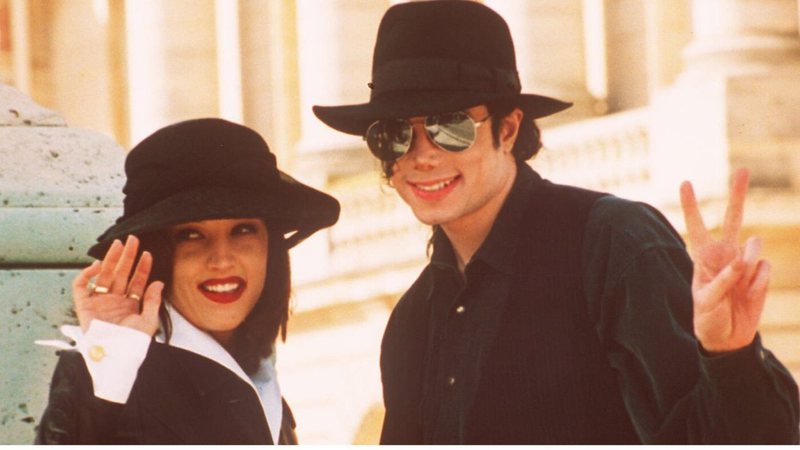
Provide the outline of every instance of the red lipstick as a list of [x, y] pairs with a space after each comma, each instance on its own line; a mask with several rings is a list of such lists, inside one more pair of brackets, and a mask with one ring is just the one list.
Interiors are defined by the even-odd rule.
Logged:
[[236, 302], [241, 296], [246, 288], [246, 281], [240, 277], [232, 277], [205, 280], [197, 286], [199, 290], [206, 298], [216, 303], [225, 304]]

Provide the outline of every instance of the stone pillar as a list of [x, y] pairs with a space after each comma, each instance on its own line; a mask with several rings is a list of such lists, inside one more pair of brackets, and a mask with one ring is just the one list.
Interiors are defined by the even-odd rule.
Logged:
[[298, 104], [299, 92], [297, 61], [296, 10], [293, 2], [253, 0], [240, 0], [240, 20], [243, 114], [244, 122], [259, 132], [265, 137], [281, 168], [291, 168], [294, 156], [294, 148], [300, 138], [300, 109]]
[[518, 68], [524, 92], [530, 92], [551, 96], [575, 103], [573, 107], [561, 113], [543, 120], [543, 124], [554, 124], [582, 119], [596, 115], [596, 108], [604, 109], [589, 92], [587, 88], [587, 64], [584, 40], [584, 19], [581, 0], [487, 0], [483, 2], [499, 13], [507, 21], [514, 41]]
[[751, 168], [753, 185], [794, 188], [800, 187], [800, 159], [797, 149], [800, 144], [800, 129], [796, 126], [800, 113], [800, 38], [798, 34], [798, 0], [693, 0], [692, 5], [694, 39], [685, 51], [686, 68], [673, 86], [658, 93], [653, 105], [652, 139], [654, 180], [669, 196], [673, 196], [681, 177], [689, 176], [699, 188], [701, 196], [722, 196], [726, 190], [729, 168], [745, 166]]
[[683, 69], [684, 63], [682, 56], [682, 52], [692, 39], [690, 1], [686, 0], [649, 0], [644, 2], [647, 40], [646, 44], [648, 84], [648, 93], [650, 97], [655, 92], [673, 84]]
[[30, 23], [30, 4], [25, 0], [11, 0], [11, 2], [6, 4], [8, 17], [8, 25], [10, 29], [5, 30], [10, 39], [11, 49], [10, 71], [11, 77], [17, 87], [29, 93], [30, 76], [32, 56], [29, 43]]
[[59, 326], [67, 322], [72, 305], [70, 284], [78, 269], [88, 265], [90, 259], [85, 253], [96, 237], [121, 214], [124, 150], [107, 136], [81, 129], [69, 128], [62, 117], [35, 104], [16, 89], [0, 84], [0, 220], [0, 360], [3, 366], [0, 382], [0, 433], [2, 444], [29, 444], [33, 442], [35, 428], [46, 404], [50, 379], [56, 360], [53, 349], [34, 345], [33, 341], [39, 339], [60, 339]]
[[240, 22], [240, 4], [238, 0], [214, 0], [215, 12], [216, 61], [218, 97], [218, 114], [220, 118], [239, 123], [243, 121], [242, 55], [241, 50], [242, 44]]
[[389, 3], [385, 1], [331, 0], [320, 2], [316, 0], [297, 0], [298, 71], [300, 84], [300, 106], [301, 138], [298, 146], [297, 163], [303, 174], [324, 172], [323, 177], [340, 174], [332, 171], [354, 173], [373, 169], [371, 158], [360, 138], [347, 135], [332, 130], [317, 119], [312, 112], [313, 104], [332, 105], [367, 102], [369, 97], [368, 83], [371, 79], [372, 54], [379, 22]]
[[618, 112], [646, 106], [649, 102], [648, 93], [648, 56], [646, 46], [647, 39], [645, 13], [646, 3], [651, 0], [604, 0], [604, 24], [606, 69], [607, 73], [607, 102], [609, 112]]
[[128, 51], [129, 109], [131, 121], [131, 142], [136, 143], [157, 129], [176, 121], [205, 116], [217, 116], [219, 112], [219, 102], [216, 42], [216, 12], [214, 0], [138, 0], [125, 2], [126, 38]]
[[[69, 121], [75, 126], [87, 127], [107, 133], [113, 132], [112, 113], [108, 99], [112, 97], [109, 89], [108, 34], [106, 10], [94, 7], [90, 0], [64, 0], [42, 1], [28, 1], [25, 5], [11, 4], [16, 8], [14, 27], [20, 27], [20, 32], [14, 36], [21, 52], [15, 84], [41, 103], [61, 111], [67, 111]], [[28, 28], [25, 34], [26, 20]]]
[[[369, 97], [368, 83], [371, 79], [372, 53], [380, 19], [388, 5], [388, 1], [334, 0], [296, 0], [300, 120], [300, 137], [291, 169], [292, 175], [313, 186], [324, 189], [330, 179], [376, 170], [375, 162], [360, 137], [347, 135], [333, 130], [318, 120], [312, 113], [312, 105], [334, 105], [366, 102]], [[296, 272], [298, 283], [322, 279], [328, 276], [329, 245], [326, 233], [319, 233], [292, 252], [294, 266], [308, 268], [302, 273]]]

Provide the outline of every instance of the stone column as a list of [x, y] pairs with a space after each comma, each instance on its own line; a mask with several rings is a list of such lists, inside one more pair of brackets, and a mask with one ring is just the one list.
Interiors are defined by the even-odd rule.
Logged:
[[[299, 93], [300, 135], [290, 172], [302, 181], [324, 190], [327, 183], [334, 178], [377, 170], [374, 162], [361, 138], [334, 131], [318, 120], [312, 113], [312, 105], [336, 105], [367, 102], [369, 95], [368, 83], [371, 79], [371, 65], [373, 48], [380, 20], [389, 3], [385, 1], [337, 0], [297, 0], [296, 4]], [[308, 268], [302, 273], [297, 273], [299, 282], [323, 279], [329, 274], [327, 233], [319, 233], [293, 251], [292, 256], [295, 266]]]
[[300, 105], [301, 137], [298, 147], [297, 162], [303, 173], [325, 173], [324, 177], [345, 173], [355, 173], [373, 169], [371, 158], [361, 139], [334, 131], [322, 123], [313, 115], [312, 105], [332, 105], [367, 102], [369, 95], [368, 83], [371, 79], [372, 54], [379, 22], [389, 3], [385, 1], [337, 0], [320, 1], [314, 0], [297, 0], [298, 73], [300, 84]]
[[648, 0], [643, 3], [645, 8], [648, 87], [648, 93], [651, 97], [654, 92], [672, 85], [684, 67], [682, 52], [692, 39], [690, 2], [686, 0]]
[[128, 72], [131, 138], [132, 143], [136, 143], [157, 129], [176, 121], [204, 116], [217, 116], [219, 112], [218, 74], [217, 70], [215, 5], [214, 0], [137, 0], [126, 2], [125, 12], [128, 55], [127, 68]]
[[645, 3], [652, 0], [605, 0], [603, 4], [605, 46], [604, 50], [606, 62], [607, 80], [607, 100], [609, 112], [617, 112], [646, 106], [648, 102], [648, 55], [646, 49], [646, 36]]
[[243, 122], [242, 57], [242, 44], [240, 22], [240, 2], [236, 0], [215, 0], [214, 4], [215, 22], [216, 52], [217, 85], [218, 93], [218, 114], [220, 118], [239, 123]]
[[26, 92], [30, 92], [30, 77], [32, 57], [29, 43], [30, 29], [30, 6], [27, 0], [12, 0], [6, 7], [10, 7], [9, 18], [10, 35], [12, 48], [12, 53], [11, 66], [13, 70], [12, 78], [16, 86]]
[[686, 68], [672, 87], [658, 93], [653, 105], [652, 139], [654, 179], [671, 197], [677, 188], [680, 176], [690, 176], [704, 196], [722, 196], [726, 190], [730, 167], [747, 166], [752, 170], [752, 184], [796, 188], [800, 186], [800, 159], [797, 149], [800, 144], [800, 130], [797, 126], [800, 109], [800, 40], [798, 36], [798, 0], [693, 0], [692, 4], [693, 30], [695, 38], [685, 50]]
[[584, 19], [582, 5], [582, 0], [486, 0], [484, 3], [499, 13], [507, 21], [514, 41], [518, 68], [524, 92], [529, 92], [553, 96], [560, 99], [573, 102], [573, 107], [542, 122], [553, 124], [585, 118], [596, 115], [596, 108], [604, 109], [590, 93], [587, 88], [587, 56], [584, 43]]
[[300, 137], [300, 109], [298, 104], [299, 90], [297, 63], [296, 9], [293, 2], [253, 0], [240, 0], [239, 20], [240, 24], [243, 114], [244, 122], [261, 133], [269, 144], [271, 151], [276, 154], [280, 168], [290, 168], [293, 162], [295, 147]]
[[112, 113], [108, 100], [110, 96], [108, 69], [107, 34], [107, 15], [102, 8], [95, 9], [90, 1], [53, 0], [44, 2], [31, 0], [22, 5], [16, 3], [12, 4], [17, 10], [13, 27], [20, 27], [20, 32], [14, 36], [21, 52], [15, 84], [40, 102], [58, 110], [66, 111], [70, 121], [74, 126], [88, 127], [108, 133], [113, 132]]
[[0, 220], [0, 356], [3, 366], [0, 382], [0, 434], [3, 444], [29, 444], [33, 442], [36, 427], [47, 401], [49, 383], [56, 360], [53, 349], [34, 345], [36, 339], [63, 339], [57, 327], [72, 320], [68, 313], [72, 307], [70, 285], [79, 268], [85, 267], [90, 261], [86, 251], [100, 233], [121, 214], [124, 150], [107, 136], [81, 129], [67, 127], [63, 117], [34, 103], [16, 89], [0, 84]]

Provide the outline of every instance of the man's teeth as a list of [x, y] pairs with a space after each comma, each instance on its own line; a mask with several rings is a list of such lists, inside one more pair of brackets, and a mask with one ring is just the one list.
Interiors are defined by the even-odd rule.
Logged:
[[431, 192], [439, 190], [444, 188], [453, 182], [454, 178], [449, 180], [441, 181], [441, 182], [429, 185], [425, 185], [417, 184], [416, 187], [421, 190], [427, 192]]
[[225, 283], [227, 284], [202, 285], [203, 289], [212, 292], [221, 293], [225, 293], [232, 292], [238, 289], [240, 285], [239, 283]]

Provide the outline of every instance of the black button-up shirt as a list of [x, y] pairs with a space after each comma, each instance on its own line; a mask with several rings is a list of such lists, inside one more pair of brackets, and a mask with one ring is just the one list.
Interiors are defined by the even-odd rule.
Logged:
[[[607, 196], [596, 201], [590, 210], [583, 241], [585, 302], [599, 341], [608, 352], [604, 357], [617, 374], [626, 410], [641, 442], [741, 442], [762, 441], [797, 442], [798, 396], [796, 384], [782, 365], [756, 339], [750, 346], [729, 354], [709, 358], [701, 351], [691, 331], [691, 263], [678, 236], [659, 214], [645, 205]], [[382, 351], [382, 365], [387, 412], [382, 443], [405, 442], [434, 444], [467, 443], [465, 423], [481, 381], [481, 364], [492, 350], [491, 343], [502, 328], [505, 299], [514, 296], [537, 302], [537, 292], [525, 292], [521, 283], [515, 282], [515, 254], [526, 231], [522, 217], [541, 178], [522, 164], [518, 177], [486, 240], [460, 275], [450, 241], [441, 229], [434, 230], [432, 262], [397, 307], [387, 328]], [[562, 365], [564, 356], [553, 355], [552, 365]], [[524, 404], [512, 408], [542, 408], [542, 404]], [[541, 342], [521, 342], [523, 346], [542, 346]], [[425, 336], [425, 342], [414, 342], [413, 335]], [[411, 432], [416, 420], [420, 431]]]

